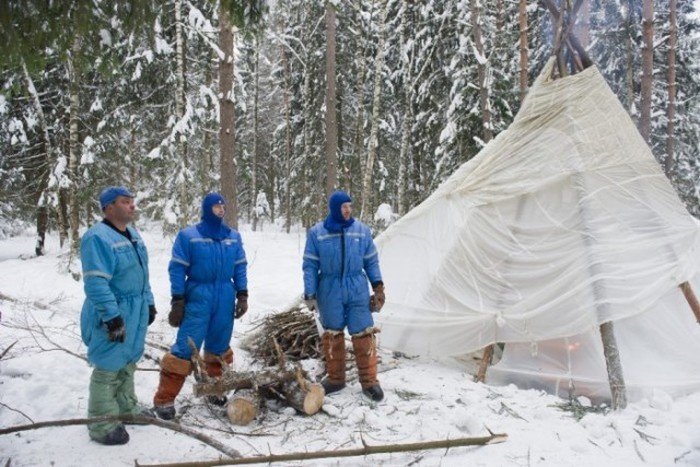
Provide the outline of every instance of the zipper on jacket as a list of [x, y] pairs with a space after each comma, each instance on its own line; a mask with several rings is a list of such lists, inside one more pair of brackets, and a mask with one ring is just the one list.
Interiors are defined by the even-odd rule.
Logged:
[[345, 278], [344, 277], [345, 269], [345, 230], [343, 227], [341, 230], [341, 238], [340, 236], [341, 244], [341, 279]]

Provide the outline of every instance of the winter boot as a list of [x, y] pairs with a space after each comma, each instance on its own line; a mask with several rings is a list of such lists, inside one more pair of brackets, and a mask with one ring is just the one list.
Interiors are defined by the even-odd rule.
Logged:
[[376, 331], [373, 327], [352, 336], [352, 340], [358, 371], [359, 378], [364, 394], [374, 401], [382, 401], [384, 394], [377, 379], [377, 351], [375, 335]]
[[[229, 366], [233, 364], [233, 353], [231, 348], [228, 348], [223, 354], [219, 355], [209, 353], [205, 349], [204, 357], [204, 361], [206, 364], [206, 370], [208, 377], [217, 378], [221, 376], [223, 372], [221, 360]], [[208, 402], [214, 405], [223, 406], [227, 403], [227, 398], [223, 395], [211, 395], [207, 397]]]
[[322, 344], [326, 367], [327, 375], [321, 382], [326, 394], [330, 394], [339, 391], [345, 387], [345, 364], [346, 360], [345, 339], [343, 331], [337, 331], [327, 330], [322, 337]]
[[176, 413], [174, 405], [175, 398], [179, 393], [184, 383], [186, 377], [189, 373], [191, 369], [191, 363], [186, 360], [178, 358], [168, 352], [162, 359], [159, 386], [154, 396], [154, 411], [158, 417], [166, 420], [170, 420], [174, 418]]
[[106, 445], [123, 445], [129, 442], [129, 435], [125, 428], [121, 423], [118, 426], [101, 438], [93, 438], [93, 440], [101, 444]]
[[[138, 412], [132, 415], [148, 418], [157, 418], [158, 416], [154, 408], [150, 408], [144, 407], [143, 408], [139, 408]], [[133, 421], [125, 421], [124, 424], [127, 425], [147, 425], [149, 422]]]

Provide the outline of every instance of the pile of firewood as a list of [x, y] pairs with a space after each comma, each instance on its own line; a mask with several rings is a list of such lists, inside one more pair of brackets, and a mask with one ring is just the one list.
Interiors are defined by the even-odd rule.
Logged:
[[296, 307], [287, 311], [271, 314], [265, 317], [260, 324], [243, 343], [245, 347], [257, 361], [269, 366], [278, 363], [278, 345], [287, 361], [297, 361], [307, 359], [320, 359], [321, 357], [319, 333], [313, 313], [304, 308]]
[[306, 415], [313, 415], [321, 409], [325, 393], [323, 387], [317, 383], [313, 383], [299, 364], [288, 362], [280, 346], [273, 342], [277, 355], [276, 366], [268, 366], [258, 371], [236, 372], [222, 360], [222, 376], [215, 378], [208, 377], [204, 370], [205, 365], [192, 342], [194, 371], [198, 382], [194, 386], [194, 396], [222, 395], [231, 390], [236, 391], [227, 405], [227, 414], [232, 423], [239, 425], [246, 425], [256, 418], [262, 407], [265, 399], [276, 399]]

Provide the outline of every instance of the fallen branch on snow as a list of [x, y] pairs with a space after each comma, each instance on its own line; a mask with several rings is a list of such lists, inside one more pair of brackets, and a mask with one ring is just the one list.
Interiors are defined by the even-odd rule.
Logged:
[[226, 459], [210, 461], [163, 464], [139, 464], [137, 460], [134, 465], [142, 467], [160, 467], [209, 466], [232, 465], [266, 463], [318, 459], [365, 456], [375, 454], [422, 451], [432, 449], [446, 449], [463, 446], [488, 445], [507, 441], [507, 434], [495, 434], [489, 430], [488, 436], [421, 442], [405, 444], [377, 445], [368, 445], [362, 440], [364, 446], [360, 448], [330, 451], [299, 452], [286, 454], [250, 457], [243, 457], [227, 460]]
[[77, 419], [59, 420], [40, 422], [25, 425], [21, 425], [0, 429], [0, 435], [49, 427], [54, 427], [80, 425], [84, 425], [99, 422], [123, 422], [144, 425], [153, 425], [181, 433], [198, 440], [210, 446], [220, 452], [232, 458], [238, 458], [242, 456], [237, 450], [228, 447], [216, 440], [208, 436], [179, 424], [145, 416], [131, 415], [120, 415], [118, 416], [107, 416]]

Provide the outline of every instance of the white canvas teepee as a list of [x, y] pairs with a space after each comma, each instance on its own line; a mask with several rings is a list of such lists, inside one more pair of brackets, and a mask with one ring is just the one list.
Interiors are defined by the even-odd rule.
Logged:
[[700, 389], [700, 329], [678, 285], [686, 281], [700, 291], [700, 227], [687, 212], [628, 115], [594, 65], [575, 75], [551, 80], [552, 59], [532, 87], [512, 125], [454, 173], [431, 196], [384, 232], [377, 240], [387, 293], [387, 306], [377, 318], [383, 347], [415, 354], [447, 356], [472, 352], [495, 342], [507, 343], [502, 361], [488, 371], [488, 382], [545, 388], [564, 396], [573, 391], [604, 399], [611, 396], [598, 325], [612, 321], [630, 399], [658, 388], [674, 393]]

